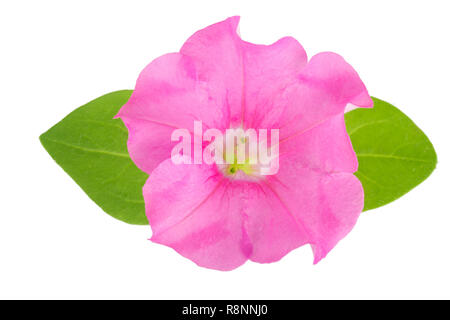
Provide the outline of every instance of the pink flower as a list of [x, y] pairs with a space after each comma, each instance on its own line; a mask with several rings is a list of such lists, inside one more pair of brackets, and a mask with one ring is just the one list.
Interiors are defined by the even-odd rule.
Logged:
[[[270, 45], [257, 45], [241, 40], [236, 31], [240, 17], [232, 17], [197, 32], [188, 39], [179, 52], [161, 56], [149, 64], [141, 73], [131, 98], [118, 114], [127, 126], [129, 133], [128, 147], [131, 157], [138, 167], [151, 175], [143, 188], [147, 216], [153, 231], [151, 240], [171, 247], [200, 266], [221, 270], [231, 270], [250, 260], [261, 263], [275, 262], [292, 250], [305, 244], [311, 244], [316, 264], [353, 228], [363, 207], [363, 188], [353, 173], [357, 170], [358, 162], [345, 127], [344, 110], [348, 104], [363, 107], [372, 107], [372, 101], [364, 85], [353, 68], [338, 55], [330, 52], [317, 54], [308, 61], [303, 47], [293, 38], [285, 37]], [[279, 171], [276, 175], [262, 176], [255, 180], [235, 177], [224, 173], [215, 165], [174, 164], [169, 157], [175, 142], [170, 142], [173, 129], [185, 128], [193, 132], [193, 120], [201, 120], [205, 128], [216, 128], [223, 131], [234, 127], [279, 129]]]

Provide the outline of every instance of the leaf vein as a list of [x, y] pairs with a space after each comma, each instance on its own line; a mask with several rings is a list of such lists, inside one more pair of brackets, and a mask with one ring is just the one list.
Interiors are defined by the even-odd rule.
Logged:
[[416, 158], [407, 157], [391, 155], [383, 154], [371, 154], [368, 153], [364, 154], [357, 154], [358, 157], [364, 157], [379, 158], [392, 159], [396, 160], [409, 161], [420, 162], [429, 163], [433, 162], [432, 160], [428, 160]]
[[43, 138], [46, 140], [55, 143], [67, 146], [68, 147], [79, 150], [92, 153], [99, 153], [108, 155], [113, 156], [126, 158], [130, 159], [130, 157], [128, 154], [124, 153], [117, 152], [99, 149], [94, 149], [83, 147], [68, 143], [58, 140], [50, 139], [46, 137]]

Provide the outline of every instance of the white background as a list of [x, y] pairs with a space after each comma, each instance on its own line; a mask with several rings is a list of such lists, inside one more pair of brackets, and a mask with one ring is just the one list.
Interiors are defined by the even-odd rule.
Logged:
[[[77, 1], [1, 1], [0, 8], [1, 172], [0, 187], [0, 298], [249, 298], [297, 299], [304, 298], [450, 298], [450, 262], [449, 157], [450, 25], [448, 1], [255, 1]], [[333, 51], [340, 54], [356, 68], [372, 95], [387, 100], [400, 108], [418, 124], [435, 145], [440, 163], [430, 178], [400, 200], [378, 209], [363, 213], [353, 231], [317, 266], [312, 266], [312, 254], [309, 246], [296, 250], [277, 263], [262, 265], [250, 262], [232, 272], [221, 272], [200, 268], [169, 248], [149, 242], [150, 226], [132, 226], [118, 221], [103, 213], [53, 161], [39, 143], [38, 136], [79, 106], [107, 92], [133, 87], [140, 70], [153, 59], [165, 53], [177, 51], [188, 36], [197, 30], [236, 14], [241, 15], [240, 31], [243, 38], [251, 42], [268, 44], [287, 34], [296, 37], [311, 56], [321, 51]]]

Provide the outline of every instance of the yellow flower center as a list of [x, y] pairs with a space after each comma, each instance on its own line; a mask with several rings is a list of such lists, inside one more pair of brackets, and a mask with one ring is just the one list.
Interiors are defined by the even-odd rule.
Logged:
[[226, 172], [230, 175], [234, 175], [235, 174], [240, 170], [246, 174], [248, 175], [252, 174], [252, 165], [248, 162], [250, 162], [248, 158], [247, 158], [245, 163], [243, 164], [238, 164], [235, 156], [235, 160], [233, 164], [228, 165]]

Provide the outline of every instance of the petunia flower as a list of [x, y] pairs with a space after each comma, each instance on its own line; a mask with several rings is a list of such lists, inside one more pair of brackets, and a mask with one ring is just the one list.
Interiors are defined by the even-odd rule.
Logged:
[[[344, 124], [344, 111], [347, 106], [372, 107], [373, 102], [355, 70], [339, 55], [329, 52], [319, 53], [309, 60], [302, 46], [293, 37], [285, 37], [270, 45], [257, 45], [242, 40], [237, 33], [239, 17], [232, 17], [197, 32], [186, 41], [179, 52], [164, 55], [151, 62], [140, 74], [133, 94], [117, 115], [123, 120], [129, 132], [128, 147], [131, 158], [139, 168], [151, 175], [143, 188], [147, 216], [152, 229], [152, 241], [168, 246], [200, 266], [220, 270], [232, 270], [249, 260], [261, 263], [277, 261], [294, 249], [307, 244], [311, 244], [315, 263], [319, 262], [354, 226], [363, 208], [364, 199], [362, 185], [353, 174], [357, 169], [358, 163]], [[279, 129], [279, 172], [249, 180], [249, 172], [238, 165], [228, 171], [215, 164], [175, 164], [170, 158], [173, 145], [170, 134], [176, 129], [185, 128], [193, 132], [194, 121], [202, 121], [204, 128], [217, 128], [223, 132], [230, 127]]]

